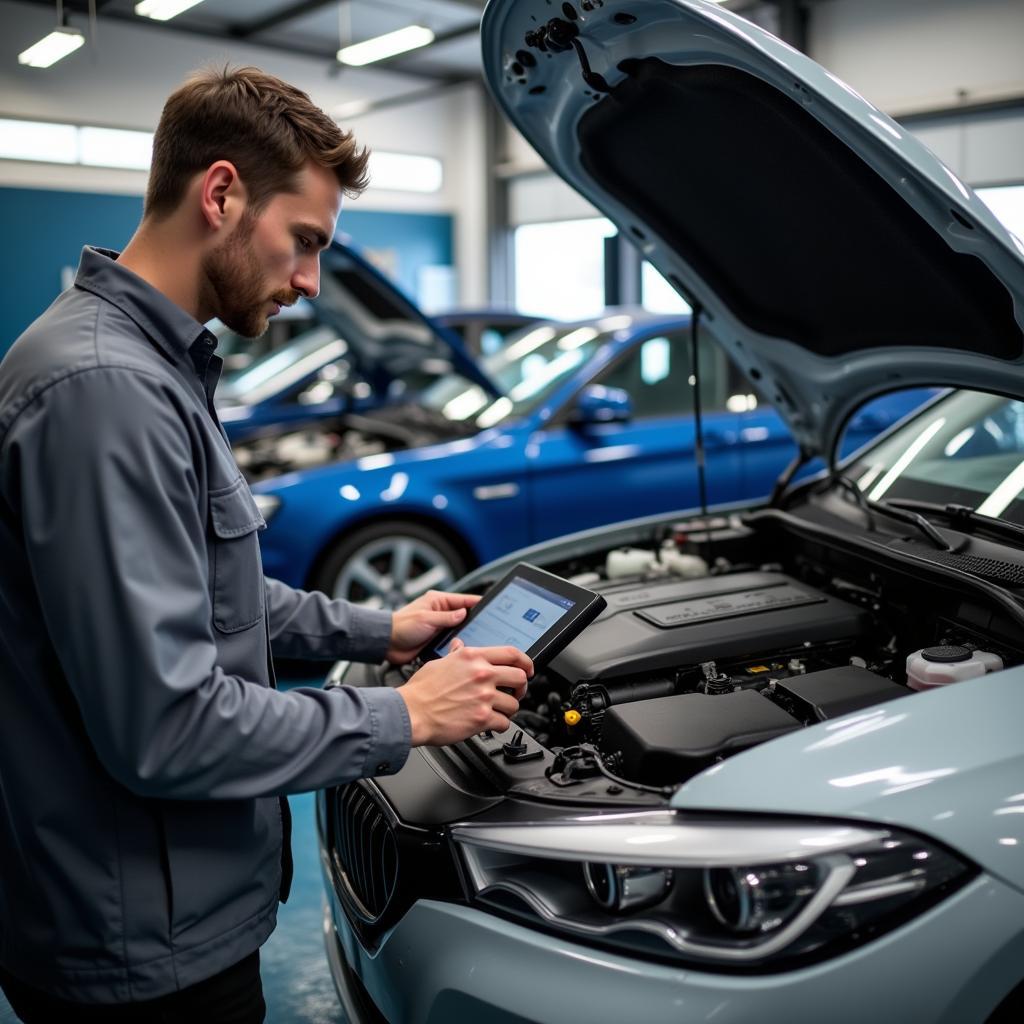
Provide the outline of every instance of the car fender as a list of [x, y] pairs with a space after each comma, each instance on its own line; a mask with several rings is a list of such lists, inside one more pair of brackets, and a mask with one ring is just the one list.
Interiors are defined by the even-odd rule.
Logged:
[[673, 806], [681, 809], [779, 813], [860, 819], [908, 828], [933, 837], [971, 858], [985, 870], [1024, 891], [1024, 750], [1020, 738], [1020, 723], [1024, 718], [1024, 668], [1018, 667], [928, 692], [916, 693], [792, 733], [725, 760], [689, 780], [673, 797]]

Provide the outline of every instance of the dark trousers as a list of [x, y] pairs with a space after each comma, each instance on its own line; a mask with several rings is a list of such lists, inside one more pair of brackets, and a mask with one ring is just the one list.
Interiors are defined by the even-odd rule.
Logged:
[[152, 1000], [122, 1004], [83, 1004], [57, 999], [16, 979], [0, 966], [0, 986], [18, 1017], [25, 1024], [203, 1024], [210, 1021], [219, 1024], [263, 1024], [266, 1010], [259, 970], [259, 952], [257, 951], [219, 974], [179, 991]]

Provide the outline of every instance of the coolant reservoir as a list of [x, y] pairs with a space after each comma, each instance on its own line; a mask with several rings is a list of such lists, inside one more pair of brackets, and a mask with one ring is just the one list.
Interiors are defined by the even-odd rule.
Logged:
[[605, 569], [607, 578], [611, 580], [630, 576], [643, 575], [650, 571], [657, 559], [655, 551], [625, 547], [610, 551], [607, 556]]
[[1002, 659], [992, 652], [972, 651], [967, 647], [952, 645], [925, 648], [908, 656], [906, 665], [908, 686], [919, 691], [926, 690], [976, 677], [1003, 669]]

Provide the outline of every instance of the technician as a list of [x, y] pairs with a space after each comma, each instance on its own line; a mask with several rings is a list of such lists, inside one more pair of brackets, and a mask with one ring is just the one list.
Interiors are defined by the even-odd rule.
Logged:
[[435, 631], [461, 622], [475, 597], [432, 592], [393, 614], [356, 607], [263, 578], [257, 536], [264, 523], [217, 421], [212, 398], [222, 364], [205, 322], [216, 316], [242, 335], [257, 336], [281, 307], [318, 293], [320, 252], [334, 235], [343, 196], [365, 188], [367, 154], [301, 91], [254, 68], [197, 73], [169, 97], [157, 128], [143, 220], [123, 253], [85, 248], [75, 283], [18, 339], [0, 365], [0, 982], [23, 1021], [258, 1022], [265, 1016], [257, 958], [291, 882], [286, 795], [399, 770], [413, 745], [450, 743], [485, 729], [505, 729], [523, 694], [532, 663], [514, 648], [461, 649], [419, 670], [401, 689], [275, 690], [271, 657], [409, 662]]

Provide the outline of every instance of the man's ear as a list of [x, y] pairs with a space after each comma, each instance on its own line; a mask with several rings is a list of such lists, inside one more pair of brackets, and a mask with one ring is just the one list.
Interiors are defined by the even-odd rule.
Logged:
[[239, 221], [246, 205], [247, 196], [236, 168], [230, 161], [219, 160], [209, 166], [203, 175], [200, 186], [200, 205], [204, 222], [214, 231], [232, 230]]

